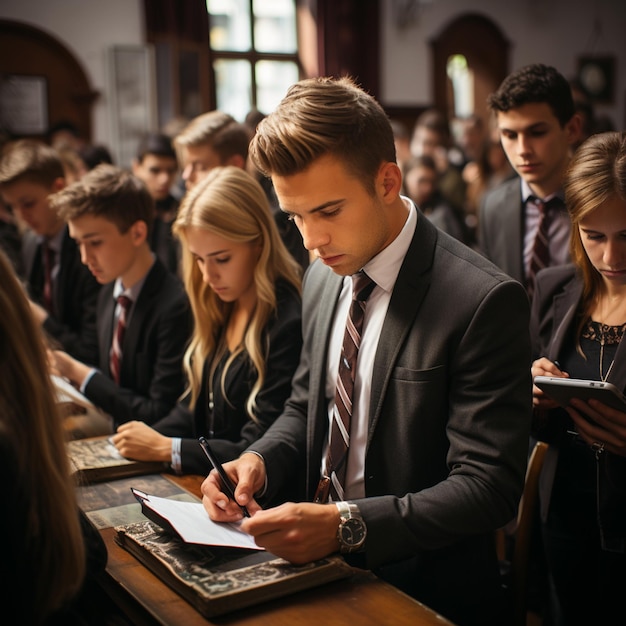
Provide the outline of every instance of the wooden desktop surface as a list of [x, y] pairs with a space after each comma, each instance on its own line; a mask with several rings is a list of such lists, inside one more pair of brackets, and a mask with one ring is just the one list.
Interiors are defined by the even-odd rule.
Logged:
[[[141, 626], [205, 626], [209, 624], [235, 626], [294, 626], [324, 626], [329, 623], [335, 626], [386, 626], [453, 626], [449, 622], [428, 608], [366, 571], [355, 569], [355, 574], [347, 579], [334, 582], [208, 620], [131, 555], [116, 543], [114, 528], [104, 528], [101, 532], [108, 550], [108, 562], [106, 571], [99, 582], [106, 593], [134, 625]], [[176, 477], [167, 477], [194, 495], [199, 496], [202, 478], [194, 476]]]

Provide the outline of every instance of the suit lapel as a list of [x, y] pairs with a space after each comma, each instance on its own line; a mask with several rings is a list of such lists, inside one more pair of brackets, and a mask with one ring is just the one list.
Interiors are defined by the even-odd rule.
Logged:
[[549, 359], [554, 361], [560, 353], [568, 331], [571, 326], [575, 321], [577, 308], [582, 294], [582, 283], [579, 281], [572, 281], [561, 294], [555, 297], [554, 302], [554, 320], [561, 320], [554, 333], [547, 351], [547, 355]]
[[512, 270], [511, 275], [519, 278], [523, 281], [525, 273], [523, 263], [523, 255], [525, 224], [525, 210], [522, 203], [520, 183], [518, 179], [514, 179], [511, 183], [507, 195], [507, 199], [502, 209], [509, 214], [505, 222], [505, 227], [507, 231], [504, 240], [506, 242], [509, 266]]
[[[310, 379], [309, 383], [311, 415], [320, 416], [320, 419], [311, 419], [307, 420], [308, 437], [313, 449], [312, 458], [320, 458], [325, 434], [327, 430], [327, 420], [323, 418], [327, 413], [326, 397], [325, 393], [326, 387], [328, 349], [334, 316], [343, 281], [343, 277], [337, 275], [333, 272], [320, 267], [317, 275], [312, 280], [323, 281], [321, 288], [314, 290], [316, 299], [319, 292], [319, 301], [316, 305], [317, 317], [308, 352], [311, 356], [309, 371]], [[318, 466], [314, 471], [320, 471]]]
[[104, 371], [109, 372], [109, 353], [111, 348], [113, 333], [113, 323], [115, 304], [113, 297], [113, 293], [114, 281], [102, 287], [98, 300], [97, 322], [98, 332], [99, 348], [100, 368]]
[[[146, 324], [146, 317], [154, 314], [155, 300], [155, 294], [158, 294], [160, 288], [165, 278], [165, 269], [157, 258], [150, 269], [136, 301], [133, 305], [129, 323], [126, 329], [121, 353], [136, 354], [141, 335], [140, 329]], [[124, 359], [122, 359], [122, 369], [124, 369]]]
[[422, 214], [418, 212], [418, 222], [414, 236], [403, 262], [395, 284], [379, 340], [374, 363], [370, 403], [368, 438], [368, 447], [380, 417], [387, 387], [398, 356], [430, 285], [432, 267], [437, 241], [437, 231]]

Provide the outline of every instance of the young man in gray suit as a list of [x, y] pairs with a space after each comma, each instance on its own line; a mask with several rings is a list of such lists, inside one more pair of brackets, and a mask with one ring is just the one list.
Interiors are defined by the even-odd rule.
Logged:
[[[580, 117], [576, 114], [569, 83], [555, 68], [539, 64], [524, 67], [509, 75], [488, 99], [489, 106], [495, 114], [502, 145], [509, 161], [519, 176], [502, 184], [486, 194], [479, 212], [479, 246], [485, 255], [505, 272], [525, 285], [531, 296], [534, 286], [534, 274], [543, 267], [566, 263], [569, 259], [570, 220], [563, 202], [562, 182], [570, 159], [571, 148], [580, 135]], [[546, 256], [537, 255], [536, 243], [542, 219], [547, 249]], [[539, 205], [551, 206], [543, 219]]]
[[[500, 588], [493, 532], [513, 519], [524, 482], [531, 410], [530, 351], [527, 297], [522, 287], [477, 253], [434, 227], [400, 191], [402, 180], [396, 161], [392, 130], [381, 105], [348, 79], [307, 79], [293, 86], [277, 109], [260, 124], [250, 149], [258, 169], [271, 176], [281, 207], [299, 227], [306, 247], [318, 257], [305, 275], [303, 301], [303, 352], [283, 414], [261, 439], [225, 468], [235, 483], [237, 503], [229, 501], [215, 472], [203, 482], [204, 504], [212, 519], [231, 522], [243, 517], [239, 505], [246, 505], [251, 515], [241, 526], [263, 547], [295, 563], [304, 563], [341, 550], [354, 563], [370, 569], [460, 625], [506, 623], [498, 609]], [[366, 303], [358, 360], [352, 363], [353, 396], [335, 395], [336, 384], [351, 356], [341, 348], [354, 278], [362, 270], [376, 283]], [[296, 472], [301, 472], [302, 499], [262, 511], [258, 503], [278, 496]], [[344, 441], [349, 434], [347, 461], [335, 456], [336, 414], [350, 406], [351, 422], [343, 428]], [[332, 501], [324, 494], [330, 482]]]

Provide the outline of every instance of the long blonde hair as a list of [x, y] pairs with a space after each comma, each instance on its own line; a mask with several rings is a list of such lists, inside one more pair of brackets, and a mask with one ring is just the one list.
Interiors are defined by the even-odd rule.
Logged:
[[201, 272], [188, 247], [186, 233], [189, 227], [208, 231], [233, 242], [253, 242], [260, 247], [261, 253], [254, 271], [257, 303], [244, 337], [243, 344], [231, 354], [221, 378], [222, 389], [228, 367], [234, 358], [245, 349], [257, 373], [257, 378], [246, 403], [246, 409], [250, 419], [255, 419], [256, 397], [264, 382], [266, 371], [265, 361], [268, 347], [264, 344], [263, 330], [276, 310], [276, 283], [281, 279], [300, 292], [300, 269], [287, 250], [280, 237], [265, 194], [258, 182], [242, 169], [231, 166], [214, 168], [206, 178], [187, 193], [181, 204], [173, 230], [182, 243], [183, 276], [194, 317], [194, 332], [184, 358], [184, 366], [188, 379], [188, 390], [193, 408], [199, 395], [205, 361], [210, 357], [214, 360], [220, 348], [220, 339], [233, 308], [233, 303], [224, 303], [203, 280]]
[[[32, 614], [38, 623], [58, 609], [78, 591], [85, 575], [85, 550], [80, 524], [74, 484], [71, 479], [63, 429], [47, 367], [42, 334], [33, 319], [24, 293], [5, 255], [0, 251], [0, 446], [13, 457], [10, 461], [15, 474], [15, 492], [23, 495], [19, 503], [10, 503], [4, 515], [21, 515], [23, 526], [24, 544], [21, 548], [22, 571], [29, 573], [28, 580], [23, 580], [32, 603]], [[6, 541], [16, 541], [14, 537], [6, 537]]]

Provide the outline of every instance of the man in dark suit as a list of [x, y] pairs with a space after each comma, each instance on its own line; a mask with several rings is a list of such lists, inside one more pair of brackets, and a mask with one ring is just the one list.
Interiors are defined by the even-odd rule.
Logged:
[[98, 299], [97, 327], [100, 352], [99, 369], [94, 369], [59, 351], [53, 352], [56, 369], [76, 386], [97, 406], [113, 417], [115, 425], [135, 418], [151, 424], [167, 414], [174, 406], [184, 387], [182, 359], [191, 331], [191, 313], [187, 297], [179, 279], [169, 271], [150, 249], [149, 232], [153, 217], [153, 201], [144, 184], [130, 173], [104, 163], [91, 171], [80, 180], [52, 197], [51, 204], [68, 223], [70, 233], [81, 249], [83, 261], [99, 282], [104, 284]]
[[[527, 297], [522, 287], [465, 245], [436, 229], [400, 191], [402, 182], [389, 121], [379, 104], [348, 79], [309, 79], [294, 85], [277, 109], [261, 123], [250, 148], [257, 167], [272, 178], [281, 207], [298, 225], [307, 248], [318, 256], [305, 275], [303, 298], [303, 351], [284, 412], [262, 438], [225, 467], [236, 484], [237, 503], [229, 502], [214, 471], [203, 484], [204, 504], [211, 517], [225, 522], [242, 518], [238, 505], [246, 505], [253, 516], [241, 526], [263, 547], [293, 562], [303, 563], [341, 550], [354, 563], [368, 568], [459, 624], [504, 624], [499, 598], [499, 581], [493, 533], [514, 517], [524, 481], [531, 409], [530, 352]], [[375, 285], [364, 305], [364, 322], [360, 334], [354, 319], [350, 336], [361, 336], [356, 364], [342, 343], [353, 283], [363, 270]], [[261, 511], [256, 499], [276, 497], [296, 471], [302, 471], [303, 501]], [[340, 439], [348, 440], [347, 461], [337, 462], [335, 423], [340, 407], [351, 407], [351, 418]], [[344, 383], [345, 362], [350, 366], [354, 393], [334, 393], [339, 378]], [[325, 489], [330, 485], [332, 502], [328, 503]]]
[[[570, 223], [563, 201], [562, 181], [569, 162], [571, 149], [580, 133], [580, 119], [575, 110], [569, 83], [555, 68], [535, 63], [520, 69], [508, 76], [487, 101], [495, 115], [503, 148], [512, 166], [519, 176], [502, 184], [485, 195], [479, 214], [479, 245], [485, 255], [505, 272], [526, 286], [532, 296], [534, 275], [539, 268], [533, 266], [535, 243], [543, 219], [548, 250], [546, 257], [539, 262], [541, 266], [568, 263]], [[553, 206], [542, 220], [540, 206]]]
[[63, 165], [56, 151], [43, 143], [32, 140], [21, 140], [9, 145], [0, 162], [0, 188], [4, 201], [29, 228], [24, 235], [22, 245], [23, 267], [32, 312], [48, 336], [75, 357], [92, 364], [97, 362], [96, 301], [100, 286], [81, 263], [79, 250], [69, 236], [66, 225], [49, 206], [48, 197], [65, 186]]

